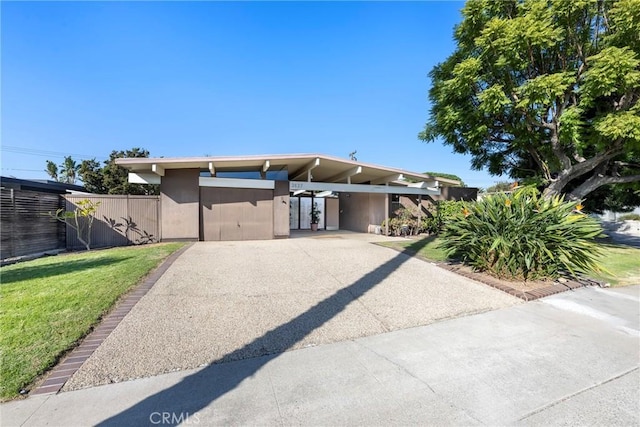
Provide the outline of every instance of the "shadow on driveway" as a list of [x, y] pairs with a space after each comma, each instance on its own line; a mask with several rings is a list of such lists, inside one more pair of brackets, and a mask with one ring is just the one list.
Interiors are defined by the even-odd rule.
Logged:
[[288, 349], [344, 310], [349, 303], [362, 296], [380, 283], [410, 258], [412, 254], [421, 248], [413, 246], [411, 251], [402, 252], [362, 277], [352, 284], [338, 291], [288, 322], [269, 331], [245, 346], [221, 357], [202, 370], [187, 377], [177, 384], [148, 397], [130, 408], [98, 424], [102, 426], [142, 425], [151, 423], [150, 414], [159, 412], [176, 414], [175, 419], [169, 419], [161, 425], [177, 425], [185, 421], [180, 415], [192, 415], [210, 404], [236, 387], [244, 380], [253, 375], [270, 361], [278, 357], [278, 353], [267, 357], [248, 359], [238, 363], [238, 368], [232, 372], [222, 370], [218, 364], [227, 360], [241, 359], [245, 354], [265, 354], [269, 344], [275, 340], [283, 343], [283, 350]]

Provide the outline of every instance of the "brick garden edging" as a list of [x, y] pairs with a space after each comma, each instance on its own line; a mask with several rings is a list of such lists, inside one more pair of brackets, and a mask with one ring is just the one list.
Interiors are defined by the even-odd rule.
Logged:
[[33, 390], [29, 395], [38, 395], [59, 392], [66, 382], [82, 365], [102, 343], [143, 296], [154, 286], [157, 281], [181, 254], [194, 244], [190, 243], [179, 249], [165, 259], [163, 263], [146, 276], [141, 283], [128, 292], [116, 305], [115, 309], [105, 316], [95, 328], [81, 341], [80, 345], [75, 348], [46, 375], [46, 379]]
[[[524, 300], [525, 301], [530, 301], [567, 291], [583, 287], [592, 286], [598, 286], [602, 287], [603, 283], [590, 278], [582, 277], [578, 279], [563, 279], [565, 282], [555, 282], [547, 287], [524, 291], [508, 286], [506, 282], [488, 275], [477, 275], [463, 268], [461, 264], [453, 262], [436, 262], [412, 252], [410, 256], [432, 263], [442, 268], [465, 277], [492, 287]], [[404, 250], [394, 247], [381, 245], [381, 246], [401, 252], [405, 252]]]
[[545, 297], [570, 290], [588, 286], [601, 286], [600, 282], [587, 278], [580, 278], [579, 280], [571, 279], [567, 279], [562, 283], [556, 282], [546, 287], [525, 291], [513, 288], [505, 284], [505, 282], [487, 275], [480, 276], [472, 273], [462, 268], [459, 264], [442, 262], [435, 264], [440, 267], [476, 281], [483, 283], [526, 301], [530, 301]]

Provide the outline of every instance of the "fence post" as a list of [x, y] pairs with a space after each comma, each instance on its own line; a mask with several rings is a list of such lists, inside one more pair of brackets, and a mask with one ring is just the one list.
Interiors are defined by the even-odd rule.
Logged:
[[[17, 222], [16, 206], [15, 199], [14, 190], [12, 187], [10, 190], [12, 219], [11, 220], [12, 224], [16, 224]], [[13, 226], [11, 227], [10, 236], [11, 238], [9, 251], [10, 257], [14, 257], [16, 252], [15, 249], [16, 234], [15, 229], [17, 229]]]

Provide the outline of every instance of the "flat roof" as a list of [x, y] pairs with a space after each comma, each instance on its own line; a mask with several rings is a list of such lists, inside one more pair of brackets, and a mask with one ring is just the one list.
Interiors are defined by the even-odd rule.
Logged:
[[0, 185], [9, 188], [16, 188], [24, 190], [36, 191], [40, 191], [61, 194], [69, 192], [85, 192], [87, 191], [83, 186], [47, 180], [36, 180], [22, 179], [2, 176], [0, 179]]
[[332, 182], [345, 182], [348, 176], [352, 184], [361, 184], [391, 182], [398, 180], [400, 176], [413, 181], [424, 182], [437, 180], [441, 185], [448, 186], [460, 185], [459, 181], [388, 167], [319, 154], [283, 154], [279, 155], [223, 156], [184, 157], [172, 158], [122, 158], [116, 159], [116, 163], [134, 173], [159, 173], [159, 170], [196, 168], [204, 170], [210, 169], [227, 172], [255, 170], [259, 171], [287, 169], [290, 181], [307, 181], [309, 170], [313, 181]]

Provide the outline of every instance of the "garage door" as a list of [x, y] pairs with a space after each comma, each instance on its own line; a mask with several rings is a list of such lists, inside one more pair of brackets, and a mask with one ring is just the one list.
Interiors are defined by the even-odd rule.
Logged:
[[200, 219], [200, 235], [202, 241], [254, 240], [273, 239], [273, 190], [200, 187], [200, 194], [201, 212]]

